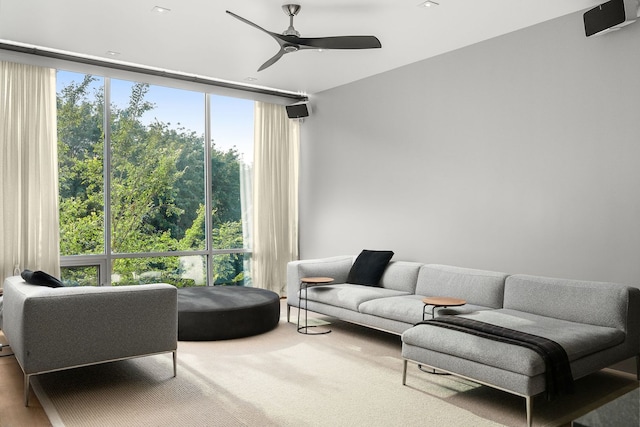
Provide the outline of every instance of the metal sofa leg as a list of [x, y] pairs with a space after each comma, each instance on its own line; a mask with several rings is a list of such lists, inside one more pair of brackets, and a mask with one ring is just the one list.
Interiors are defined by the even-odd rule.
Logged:
[[177, 350], [175, 350], [171, 353], [173, 353], [173, 377], [176, 377], [177, 375]]
[[291, 322], [290, 321], [290, 317], [291, 307], [288, 303], [287, 306], [287, 323]]
[[532, 427], [532, 413], [533, 397], [531, 396], [525, 396], [526, 402], [526, 413], [527, 425], [528, 427]]
[[28, 374], [24, 374], [24, 404], [26, 408], [28, 406], [28, 402], [30, 390], [30, 376], [32, 376]]
[[403, 372], [402, 381], [402, 385], [406, 385], [407, 367], [408, 363], [407, 359], [404, 359], [403, 364]]

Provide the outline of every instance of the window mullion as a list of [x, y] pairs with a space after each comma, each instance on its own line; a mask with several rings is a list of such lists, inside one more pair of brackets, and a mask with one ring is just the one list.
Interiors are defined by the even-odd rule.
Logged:
[[205, 249], [207, 250], [206, 263], [206, 282], [207, 286], [211, 286], [215, 283], [211, 283], [213, 276], [214, 258], [212, 240], [212, 196], [211, 191], [212, 187], [211, 144], [211, 96], [208, 92], [205, 96], [205, 133], [204, 137], [205, 187]]
[[111, 285], [112, 258], [111, 243], [111, 165], [112, 161], [111, 152], [111, 79], [108, 77], [104, 77], [104, 120], [103, 163], [104, 206], [103, 210], [104, 220], [104, 252], [106, 257], [106, 261], [104, 265], [105, 271], [101, 272], [100, 277], [103, 282], [100, 284]]

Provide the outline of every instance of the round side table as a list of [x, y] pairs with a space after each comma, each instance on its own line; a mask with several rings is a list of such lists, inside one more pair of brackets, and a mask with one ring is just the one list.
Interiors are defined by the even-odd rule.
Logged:
[[466, 300], [456, 298], [448, 297], [427, 297], [422, 300], [424, 304], [423, 311], [423, 320], [425, 320], [426, 314], [426, 309], [428, 305], [432, 305], [432, 318], [436, 317], [435, 316], [435, 309], [440, 307], [444, 308], [449, 307], [461, 306], [466, 304]]
[[[330, 333], [331, 330], [310, 333], [307, 328], [315, 327], [316, 325], [308, 326], [308, 314], [307, 305], [308, 307], [307, 292], [308, 288], [312, 286], [324, 284], [328, 284], [334, 281], [334, 279], [330, 277], [305, 277], [301, 279], [299, 287], [298, 315], [297, 322], [297, 332], [302, 334], [311, 335], [318, 335]], [[300, 325], [300, 321], [301, 301], [304, 299], [305, 303], [304, 307], [305, 313], [304, 327]], [[302, 296], [304, 291], [304, 298]]]

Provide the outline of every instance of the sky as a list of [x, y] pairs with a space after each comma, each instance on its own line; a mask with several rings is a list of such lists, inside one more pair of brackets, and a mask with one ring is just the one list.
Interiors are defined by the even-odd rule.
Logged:
[[[211, 135], [217, 148], [225, 151], [235, 146], [242, 155], [245, 162], [253, 163], [253, 117], [254, 101], [217, 95], [211, 95]], [[204, 134], [205, 124], [205, 93], [196, 92], [155, 85], [151, 85], [144, 99], [156, 105], [154, 109], [143, 116], [143, 122], [150, 123], [156, 120], [166, 123], [172, 128], [185, 128], [200, 135]], [[135, 82], [111, 79], [111, 103], [123, 107], [128, 104], [131, 88]], [[82, 82], [83, 74], [59, 70], [57, 74], [57, 92], [73, 81], [77, 83]], [[94, 82], [93, 87], [97, 88], [103, 84], [103, 77], [98, 77], [98, 81]]]

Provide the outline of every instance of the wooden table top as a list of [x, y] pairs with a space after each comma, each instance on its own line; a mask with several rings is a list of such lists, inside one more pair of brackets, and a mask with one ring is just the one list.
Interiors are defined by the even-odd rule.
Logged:
[[302, 284], [303, 283], [314, 284], [324, 284], [329, 283], [334, 281], [334, 279], [330, 277], [305, 277], [301, 279]]
[[443, 306], [445, 307], [466, 305], [466, 300], [456, 298], [448, 297], [427, 297], [422, 300], [425, 304], [437, 306]]

